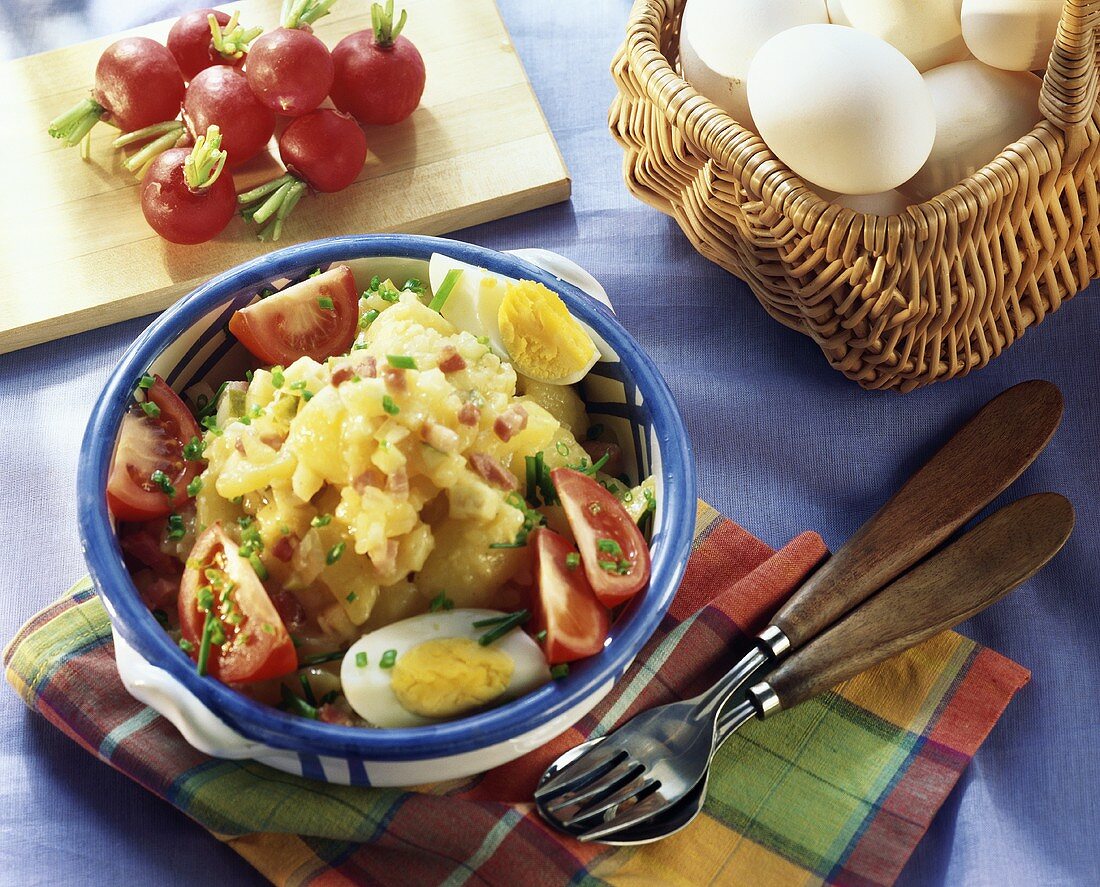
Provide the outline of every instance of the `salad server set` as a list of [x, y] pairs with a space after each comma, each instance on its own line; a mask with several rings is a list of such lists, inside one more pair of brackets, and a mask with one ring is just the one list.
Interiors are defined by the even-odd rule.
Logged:
[[[608, 736], [593, 738], [559, 757], [544, 774], [535, 793], [536, 806], [547, 823], [581, 840], [625, 845], [655, 841], [685, 828], [703, 808], [710, 762], [716, 751], [743, 723], [788, 709], [986, 609], [1036, 572], [1060, 550], [1074, 526], [1070, 502], [1056, 493], [1036, 493], [1001, 509], [937, 553], [931, 553], [1017, 479], [1046, 446], [1062, 418], [1062, 397], [1055, 385], [1032, 380], [1010, 388], [981, 409], [862, 526], [844, 546], [813, 573], [754, 640], [754, 647], [723, 678], [697, 697], [644, 711]], [[758, 672], [766, 677], [743, 689]]]

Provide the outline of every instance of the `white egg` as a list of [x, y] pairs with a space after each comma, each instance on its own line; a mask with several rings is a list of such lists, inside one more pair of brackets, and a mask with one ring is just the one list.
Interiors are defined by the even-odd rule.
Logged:
[[429, 263], [429, 280], [433, 294], [438, 291], [449, 271], [456, 270], [461, 271], [440, 313], [458, 329], [467, 331], [478, 337], [488, 337], [490, 343], [499, 356], [506, 356], [500, 334], [498, 312], [507, 286], [513, 279], [490, 272], [486, 269], [464, 263], [444, 255], [436, 253], [431, 256]]
[[683, 76], [694, 88], [743, 125], [753, 128], [746, 92], [747, 75], [753, 57], [761, 45], [777, 33], [797, 25], [829, 22], [824, 0], [689, 0], [682, 17], [680, 35], [680, 57]]
[[922, 72], [934, 67], [967, 58], [969, 53], [963, 39], [958, 0], [839, 0], [839, 5], [850, 26], [884, 40], [897, 48]]
[[996, 68], [1019, 71], [1039, 70], [1046, 67], [1055, 39], [1063, 5], [1062, 0], [963, 0], [961, 12], [962, 33], [967, 46], [976, 58]]
[[907, 206], [912, 205], [913, 201], [897, 190], [865, 195], [851, 195], [839, 194], [821, 189], [821, 196], [830, 202], [865, 214], [881, 216], [887, 216], [901, 213]]
[[915, 66], [892, 45], [860, 31], [842, 26], [813, 24], [792, 28], [771, 38], [758, 52], [750, 68], [748, 97], [760, 134], [772, 151], [798, 175], [823, 188], [846, 194], [871, 194], [892, 190], [913, 176], [927, 159], [935, 137], [935, 118], [927, 88]]
[[936, 68], [923, 75], [931, 96], [937, 123], [936, 138], [929, 158], [913, 178], [901, 186], [901, 190], [915, 201], [923, 201], [943, 192], [990, 161], [1008, 145], [1030, 132], [1041, 117], [1038, 102], [1042, 81], [1032, 73], [998, 70], [974, 59]]
[[[343, 691], [349, 704], [363, 718], [376, 727], [411, 727], [427, 725], [446, 719], [424, 716], [408, 709], [394, 690], [394, 676], [400, 669], [402, 657], [426, 642], [453, 640], [474, 643], [489, 629], [473, 626], [473, 622], [507, 615], [499, 611], [483, 609], [457, 609], [426, 614], [402, 620], [365, 634], [349, 648], [342, 662], [340, 675]], [[486, 704], [495, 705], [528, 693], [550, 680], [549, 667], [538, 644], [518, 627], [481, 650], [504, 656], [511, 660], [512, 669], [502, 693]], [[396, 654], [393, 666], [384, 669], [381, 664], [386, 653], [392, 650]]]

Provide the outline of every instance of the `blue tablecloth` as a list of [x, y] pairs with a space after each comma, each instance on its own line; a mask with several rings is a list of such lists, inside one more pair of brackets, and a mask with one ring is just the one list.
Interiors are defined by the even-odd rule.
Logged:
[[[1095, 705], [1100, 677], [1100, 554], [1095, 543], [1100, 525], [1100, 307], [1094, 287], [1052, 316], [988, 368], [966, 378], [903, 396], [865, 392], [828, 367], [814, 343], [770, 320], [743, 284], [696, 255], [673, 222], [630, 198], [620, 178], [621, 153], [606, 130], [606, 112], [614, 92], [607, 68], [629, 10], [626, 0], [598, 4], [572, 0], [549, 4], [501, 0], [501, 9], [574, 178], [573, 201], [459, 233], [455, 236], [497, 248], [543, 246], [573, 257], [606, 284], [624, 323], [652, 353], [675, 392], [696, 449], [701, 496], [774, 546], [807, 528], [818, 529], [834, 548], [974, 409], [1008, 385], [1037, 376], [1057, 382], [1066, 394], [1066, 421], [1046, 452], [1010, 495], [1050, 489], [1066, 493], [1078, 508], [1077, 530], [1061, 556], [1011, 597], [963, 627], [963, 631], [1033, 669], [1033, 681], [1013, 702], [938, 817], [901, 879], [906, 885], [1094, 885], [1100, 883], [1100, 716]], [[0, 883], [67, 885], [145, 883], [188, 885], [265, 883], [248, 865], [184, 817], [93, 759], [40, 718], [27, 713], [11, 691], [0, 694]], [[4, 463], [0, 478], [0, 533], [8, 549], [0, 614], [0, 639], [9, 640], [19, 624], [82, 574], [73, 493], [78, 447], [90, 404], [121, 353], [147, 323], [146, 318], [0, 357], [0, 410]], [[150, 4], [140, 13], [126, 3], [50, 4], [66, 14], [43, 23], [35, 18], [47, 5], [29, 0], [5, 0], [0, 7], [0, 55], [33, 52], [166, 15], [187, 3]]]

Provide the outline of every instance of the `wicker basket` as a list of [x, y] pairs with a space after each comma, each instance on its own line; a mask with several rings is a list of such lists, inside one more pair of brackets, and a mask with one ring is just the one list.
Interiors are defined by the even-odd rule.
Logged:
[[865, 387], [907, 390], [981, 367], [1096, 277], [1100, 256], [1096, 31], [1100, 18], [1100, 0], [1067, 0], [1041, 93], [1042, 123], [982, 169], [938, 197], [890, 217], [869, 216], [824, 201], [776, 158], [761, 140], [691, 88], [677, 73], [678, 33], [683, 0], [635, 0], [625, 42], [611, 66], [619, 91], [610, 113], [610, 128], [626, 151], [624, 174], [632, 194], [675, 218], [700, 253], [744, 280], [773, 318], [814, 338], [833, 366]]

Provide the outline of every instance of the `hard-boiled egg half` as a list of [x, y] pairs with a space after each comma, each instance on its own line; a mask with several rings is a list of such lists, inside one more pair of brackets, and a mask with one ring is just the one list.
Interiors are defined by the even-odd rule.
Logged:
[[341, 662], [341, 681], [346, 699], [355, 712], [375, 727], [390, 728], [423, 726], [467, 714], [524, 695], [550, 680], [549, 667], [538, 644], [519, 627], [483, 646], [479, 641], [492, 626], [473, 624], [508, 616], [503, 612], [484, 609], [454, 609], [408, 618], [369, 632], [351, 646]]
[[494, 350], [512, 363], [517, 372], [541, 382], [569, 386], [581, 381], [602, 355], [591, 333], [571, 315], [561, 298], [547, 287], [533, 281], [511, 279], [439, 254], [433, 254], [429, 263], [429, 277], [433, 293], [447, 292], [440, 310], [443, 317], [459, 328], [488, 339]]

